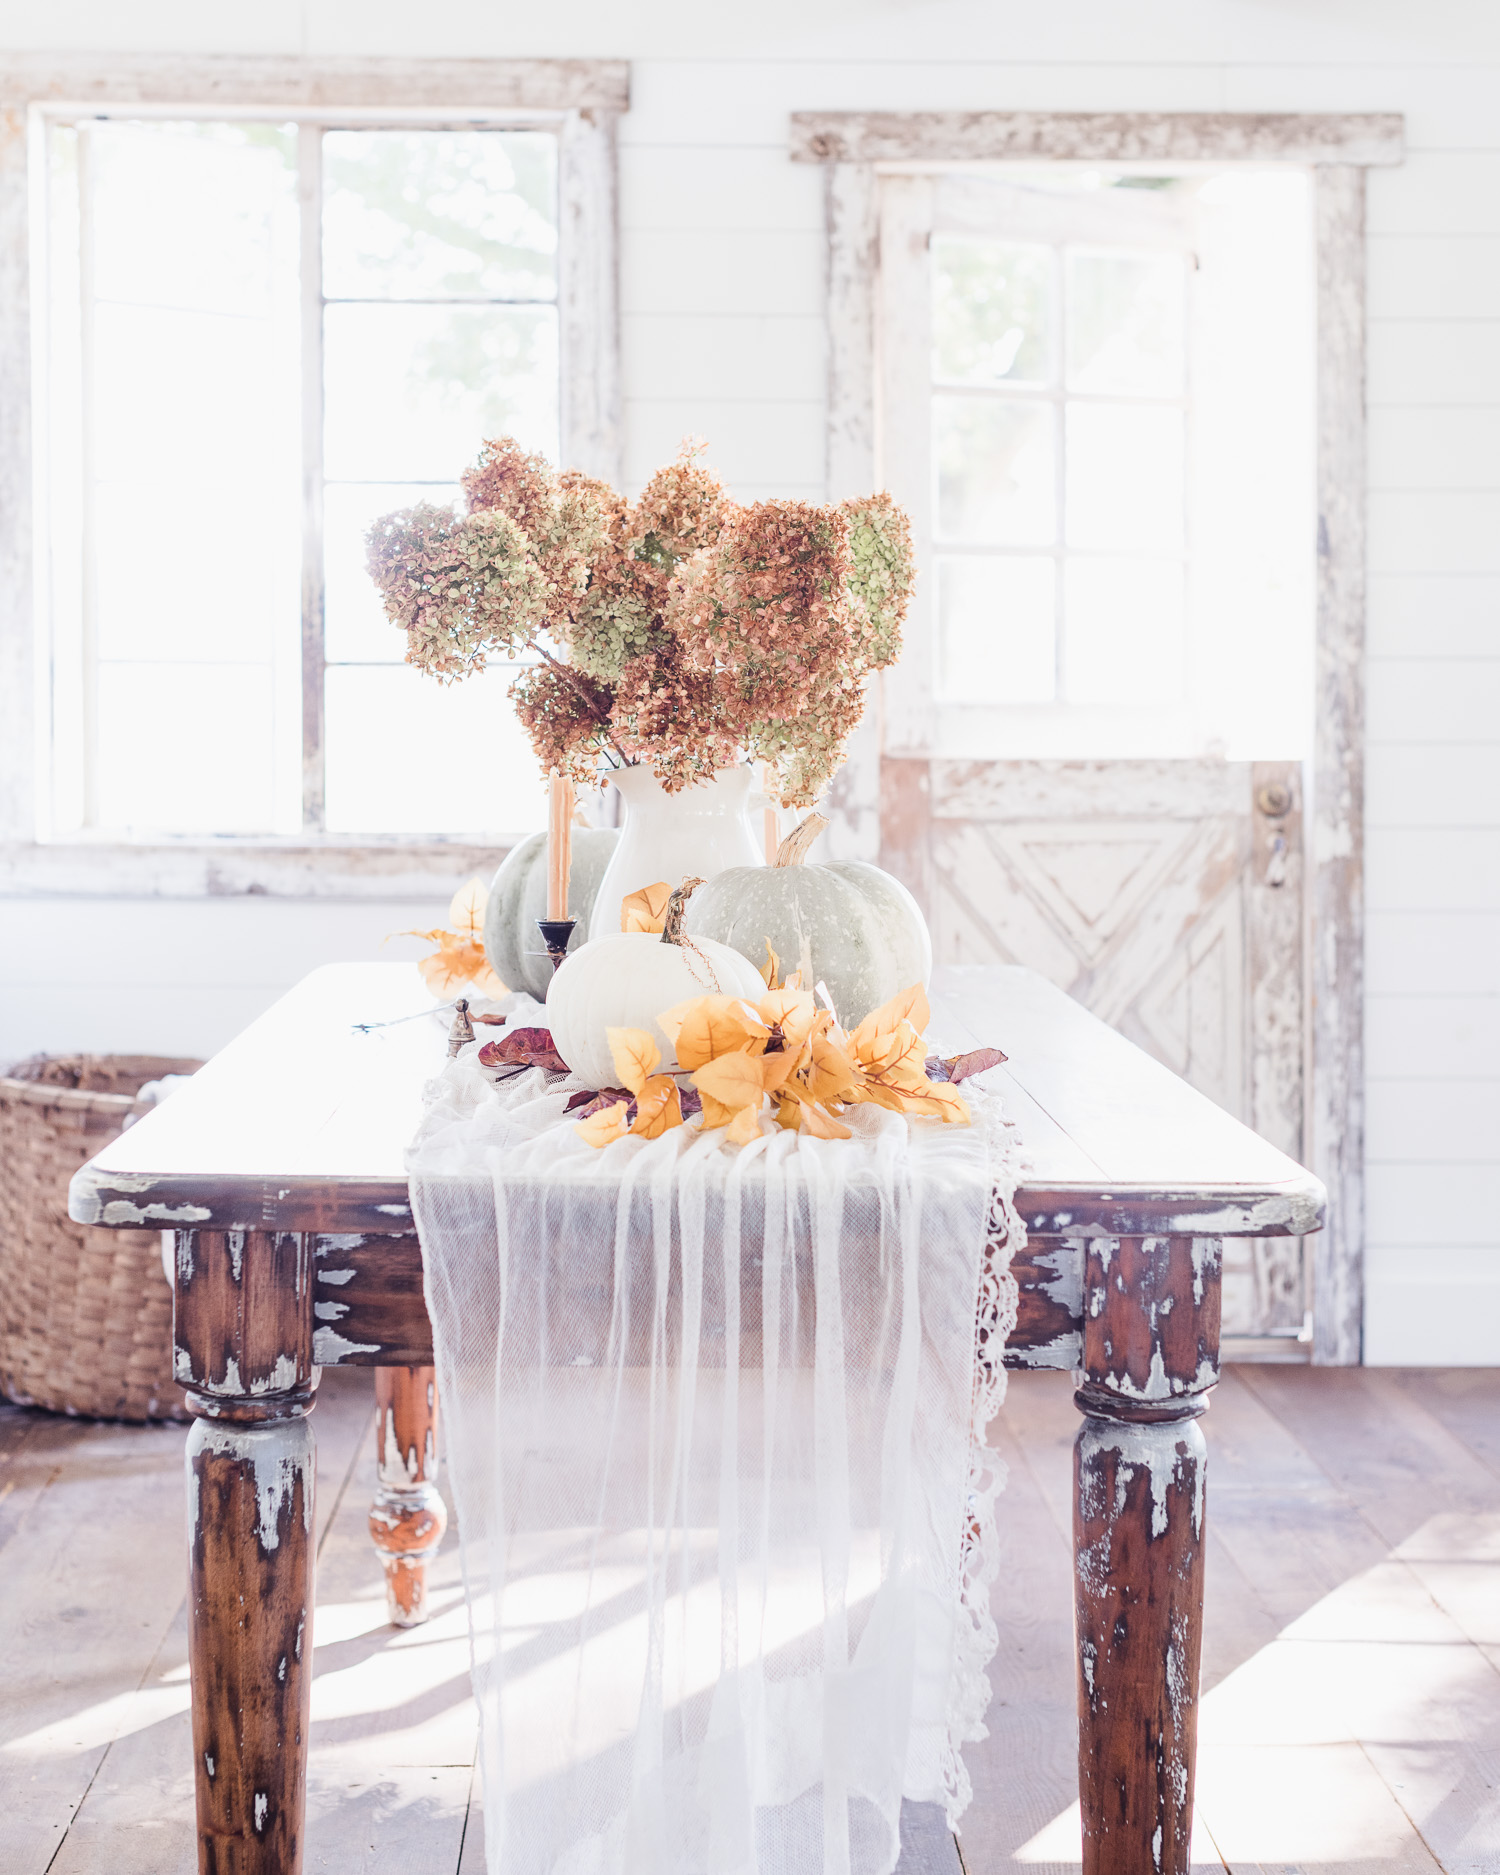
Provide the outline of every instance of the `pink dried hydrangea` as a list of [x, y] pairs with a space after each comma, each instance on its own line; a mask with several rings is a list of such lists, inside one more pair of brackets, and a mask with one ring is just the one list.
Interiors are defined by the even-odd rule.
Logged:
[[826, 786], [864, 709], [864, 678], [896, 660], [914, 575], [907, 519], [884, 493], [830, 507], [782, 500], [737, 506], [691, 450], [653, 476], [633, 506], [603, 483], [573, 472], [558, 475], [508, 438], [487, 444], [464, 478], [469, 512], [462, 517], [424, 504], [376, 523], [369, 536], [369, 565], [391, 619], [408, 634], [408, 660], [448, 680], [481, 668], [488, 653], [532, 647], [544, 661], [518, 678], [511, 695], [541, 763], [588, 779], [602, 756], [649, 762], [667, 789], [676, 790], [746, 756], [765, 760], [771, 785], [787, 805], [809, 805]]

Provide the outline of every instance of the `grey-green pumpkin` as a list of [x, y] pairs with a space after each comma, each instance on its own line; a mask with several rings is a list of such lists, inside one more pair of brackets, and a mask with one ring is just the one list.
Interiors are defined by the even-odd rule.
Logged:
[[[547, 914], [547, 835], [540, 831], [520, 842], [508, 855], [497, 872], [489, 892], [483, 932], [485, 950], [492, 968], [510, 990], [526, 990], [538, 1000], [544, 1000], [554, 971], [535, 922]], [[619, 837], [618, 830], [573, 828], [568, 893], [568, 912], [577, 922], [569, 946], [570, 954], [587, 941], [590, 916], [600, 882]]]
[[[840, 1023], [849, 1028], [901, 991], [931, 978], [931, 941], [920, 910], [910, 892], [893, 876], [864, 861], [809, 865], [800, 860], [798, 833], [783, 843], [774, 866], [730, 869], [699, 887], [687, 903], [684, 932], [727, 944], [763, 969], [768, 940], [777, 953], [785, 976], [800, 968], [804, 988], [824, 984]], [[815, 838], [819, 828], [804, 827]]]

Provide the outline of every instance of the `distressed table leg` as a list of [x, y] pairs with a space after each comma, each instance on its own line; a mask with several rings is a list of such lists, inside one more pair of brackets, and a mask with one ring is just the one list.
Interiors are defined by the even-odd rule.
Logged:
[[311, 1363], [311, 1289], [307, 1239], [286, 1233], [178, 1233], [175, 1276], [174, 1367], [196, 1420], [188, 1435], [190, 1663], [200, 1875], [301, 1875], [313, 1638], [315, 1449], [309, 1418], [317, 1374]]
[[1084, 1275], [1083, 1379], [1075, 1397], [1084, 1418], [1076, 1439], [1074, 1516], [1080, 1796], [1083, 1826], [1083, 1875], [1189, 1875], [1203, 1602], [1203, 1540], [1206, 1449], [1197, 1421], [1218, 1374], [1220, 1246], [1216, 1240], [1147, 1238], [1091, 1241]]
[[370, 1533], [385, 1569], [389, 1620], [398, 1627], [412, 1627], [426, 1621], [427, 1566], [437, 1554], [447, 1523], [446, 1507], [434, 1481], [437, 1473], [437, 1406], [435, 1369], [429, 1366], [377, 1367], [376, 1372], [378, 1486], [369, 1519]]

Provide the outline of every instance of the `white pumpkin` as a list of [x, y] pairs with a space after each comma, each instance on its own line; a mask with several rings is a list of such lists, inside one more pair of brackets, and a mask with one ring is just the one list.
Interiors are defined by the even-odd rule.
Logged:
[[547, 1020], [557, 1052], [585, 1085], [596, 1089], [620, 1084], [606, 1032], [611, 1028], [637, 1028], [651, 1034], [661, 1052], [664, 1071], [676, 1067], [675, 1052], [656, 1020], [659, 1014], [693, 997], [708, 994], [738, 995], [757, 1002], [766, 988], [758, 970], [734, 949], [708, 940], [694, 940], [690, 949], [653, 934], [632, 933], [596, 938], [565, 959], [553, 978], [547, 994]]
[[[554, 970], [535, 922], [547, 915], [547, 835], [538, 831], [513, 848], [497, 871], [490, 889], [484, 921], [484, 947], [492, 968], [510, 990], [524, 990], [540, 1001], [546, 997]], [[618, 830], [573, 828], [568, 893], [569, 912], [577, 921], [570, 944], [570, 954], [586, 943], [591, 914], [600, 883], [620, 838]]]
[[804, 988], [824, 983], [841, 1024], [849, 1029], [902, 990], [931, 979], [931, 940], [918, 904], [900, 880], [864, 861], [807, 865], [801, 857], [827, 822], [812, 814], [784, 841], [773, 866], [727, 870], [700, 887], [686, 906], [684, 931], [699, 941], [727, 944], [757, 965], [764, 965], [767, 940], [776, 949], [785, 976], [800, 968]]

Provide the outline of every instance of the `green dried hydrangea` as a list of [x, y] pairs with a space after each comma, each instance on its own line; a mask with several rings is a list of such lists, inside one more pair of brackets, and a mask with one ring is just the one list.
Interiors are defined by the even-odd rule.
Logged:
[[861, 603], [870, 626], [866, 652], [870, 669], [882, 669], [894, 664], [900, 654], [902, 629], [914, 582], [914, 562], [911, 533], [907, 517], [886, 492], [845, 501], [840, 507], [849, 524], [849, 551], [853, 569], [847, 577], [850, 590]]
[[547, 581], [531, 556], [525, 534], [509, 516], [497, 510], [457, 517], [451, 509], [422, 502], [376, 521], [367, 534], [367, 568], [381, 593], [388, 618], [407, 632], [407, 661], [447, 682], [484, 669], [489, 652], [516, 649], [531, 639], [546, 607]]

